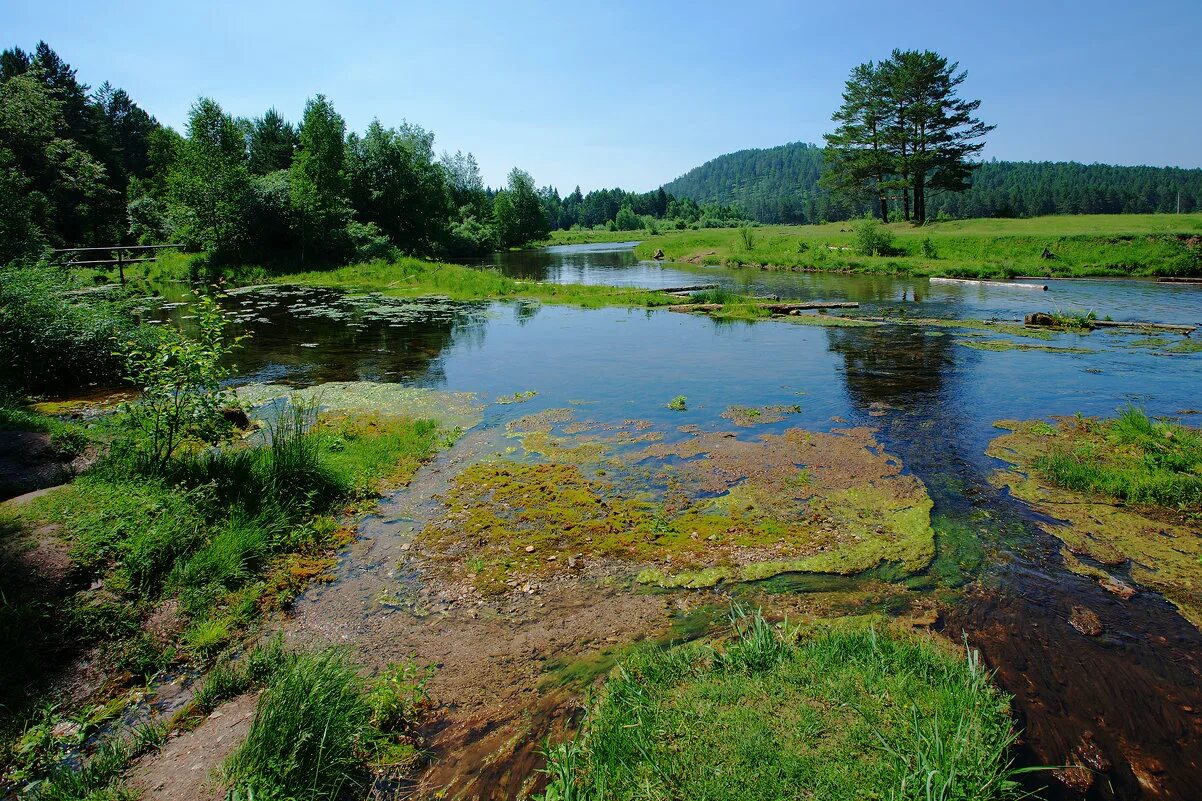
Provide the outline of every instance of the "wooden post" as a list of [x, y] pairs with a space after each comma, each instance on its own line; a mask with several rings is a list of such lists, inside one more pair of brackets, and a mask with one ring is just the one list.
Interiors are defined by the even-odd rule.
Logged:
[[117, 250], [117, 263], [119, 271], [120, 286], [124, 287], [125, 283], [125, 279], [123, 267], [124, 264], [123, 259], [123, 252], [119, 247]]

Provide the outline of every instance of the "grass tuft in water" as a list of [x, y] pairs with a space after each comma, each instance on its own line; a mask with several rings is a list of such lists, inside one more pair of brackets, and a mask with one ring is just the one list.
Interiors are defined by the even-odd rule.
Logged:
[[1034, 468], [1061, 487], [1082, 492], [1096, 492], [1127, 501], [1176, 509], [1202, 507], [1202, 432], [1186, 426], [1153, 421], [1142, 411], [1134, 407], [1125, 407], [1113, 421], [1094, 424], [1083, 423], [1070, 446], [1061, 445], [1034, 459]]
[[664, 801], [671, 799], [718, 798], [745, 801], [800, 797], [830, 799], [1015, 799], [1023, 795], [1013, 778], [1010, 750], [1015, 739], [1007, 696], [996, 689], [974, 652], [966, 659], [914, 635], [845, 626], [818, 631], [797, 640], [798, 633], [737, 609], [733, 612], [734, 637], [723, 647], [693, 644], [666, 649], [642, 648], [612, 672], [576, 739], [547, 749], [549, 784], [543, 801], [574, 799]]

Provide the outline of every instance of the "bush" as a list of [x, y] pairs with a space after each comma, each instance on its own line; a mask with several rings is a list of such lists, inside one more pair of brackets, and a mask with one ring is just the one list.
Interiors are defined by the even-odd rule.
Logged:
[[106, 300], [100, 293], [76, 297], [67, 294], [73, 288], [66, 272], [43, 264], [29, 267], [0, 266], [0, 386], [17, 391], [44, 391], [71, 388], [93, 383], [116, 384], [122, 376], [123, 360], [115, 353], [126, 340], [141, 342], [149, 338], [150, 330], [134, 324], [121, 301]]
[[498, 235], [494, 227], [478, 220], [474, 217], [469, 215], [450, 229], [447, 245], [447, 250], [451, 256], [469, 256], [486, 254], [497, 249], [499, 245]]
[[639, 229], [642, 225], [640, 218], [634, 212], [630, 205], [622, 205], [614, 219], [614, 229], [621, 231], [631, 231]]
[[379, 260], [393, 260], [399, 257], [400, 253], [392, 243], [388, 236], [384, 234], [374, 222], [365, 223], [352, 220], [346, 225], [346, 234], [350, 249], [350, 261], [358, 263]]
[[754, 234], [751, 228], [746, 226], [743, 226], [738, 229], [742, 246], [745, 251], [750, 251], [754, 248], [755, 242]]
[[859, 254], [865, 256], [886, 256], [892, 253], [893, 234], [874, 217], [867, 217], [856, 222], [854, 226], [856, 249]]
[[226, 342], [224, 317], [212, 299], [202, 296], [196, 307], [196, 334], [190, 337], [175, 329], [164, 329], [159, 337], [151, 341], [134, 341], [126, 350], [129, 379], [142, 390], [137, 400], [124, 406], [121, 422], [131, 436], [124, 444], [127, 456], [151, 472], [162, 471], [180, 446], [194, 443], [208, 445], [219, 443], [231, 433], [231, 427], [221, 413], [224, 408], [236, 405], [236, 397], [220, 383], [230, 372], [224, 361], [232, 346]]

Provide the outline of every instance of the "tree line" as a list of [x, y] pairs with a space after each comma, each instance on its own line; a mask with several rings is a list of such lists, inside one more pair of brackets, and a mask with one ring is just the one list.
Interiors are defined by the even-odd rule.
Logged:
[[191, 108], [184, 133], [161, 124], [125, 92], [106, 83], [94, 91], [43, 41], [30, 54], [16, 47], [0, 52], [0, 262], [37, 258], [47, 247], [103, 245], [175, 241], [209, 253], [214, 261], [331, 263], [403, 253], [417, 255], [468, 255], [542, 239], [551, 227], [533, 177], [516, 167], [501, 190], [485, 188], [476, 159], [469, 153], [435, 155], [433, 134], [413, 123], [388, 128], [376, 119], [363, 133], [350, 132], [330, 101], [320, 94], [308, 101], [302, 119], [294, 125], [272, 108], [253, 119], [231, 116], [213, 99], [200, 97]]
[[[1202, 169], [1053, 162], [1025, 162], [989, 160], [974, 166], [971, 186], [959, 193], [927, 194], [928, 217], [978, 218], [983, 217], [1023, 217], [1057, 214], [1174, 213], [1178, 208], [1178, 194], [1182, 213], [1202, 211]], [[835, 193], [818, 183], [825, 159], [822, 146], [797, 142], [770, 148], [745, 150], [720, 156], [664, 185], [665, 190], [677, 197], [736, 205], [750, 218], [766, 224], [814, 224], [826, 221], [841, 221], [880, 211], [873, 198]], [[903, 218], [899, 201], [890, 202], [890, 220]]]
[[254, 118], [233, 117], [214, 99], [202, 97], [192, 106], [184, 132], [163, 125], [122, 90], [105, 83], [94, 91], [43, 41], [30, 53], [16, 47], [0, 52], [0, 263], [38, 258], [46, 248], [175, 242], [208, 253], [212, 263], [277, 263], [317, 265], [386, 257], [396, 253], [423, 256], [466, 256], [543, 240], [553, 228], [641, 229], [666, 219], [681, 227], [739, 224], [742, 212], [730, 206], [675, 197], [661, 189], [645, 193], [608, 189], [562, 195], [552, 187], [538, 188], [528, 172], [515, 168], [502, 189], [486, 188], [472, 153], [435, 153], [433, 133], [412, 122], [389, 128], [376, 119], [362, 133], [349, 130], [329, 99], [320, 94], [308, 101], [301, 119], [293, 124], [273, 108]]

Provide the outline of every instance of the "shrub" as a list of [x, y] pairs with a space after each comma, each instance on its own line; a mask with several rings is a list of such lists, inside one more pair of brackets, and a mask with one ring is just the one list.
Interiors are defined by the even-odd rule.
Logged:
[[754, 248], [755, 242], [755, 238], [753, 230], [747, 226], [741, 226], [738, 230], [742, 247], [746, 251], [750, 251]]
[[131, 343], [126, 352], [130, 380], [142, 390], [137, 400], [123, 407], [122, 422], [129, 435], [126, 456], [152, 473], [162, 470], [180, 446], [188, 444], [217, 444], [229, 435], [231, 427], [222, 415], [222, 409], [235, 404], [235, 395], [221, 384], [230, 371], [223, 362], [231, 347], [226, 341], [224, 317], [212, 298], [202, 297], [196, 307], [196, 333], [192, 337], [174, 329], [166, 329], [153, 341]]
[[140, 341], [148, 337], [150, 329], [134, 325], [122, 302], [107, 300], [99, 293], [81, 296], [70, 296], [72, 286], [66, 272], [42, 264], [28, 267], [0, 266], [0, 386], [13, 390], [42, 391], [74, 387], [96, 382], [115, 384], [121, 379], [123, 360], [114, 352], [128, 339]]
[[859, 254], [865, 256], [882, 256], [889, 255], [892, 251], [893, 234], [874, 217], [866, 217], [856, 222], [854, 226], [856, 249]]

